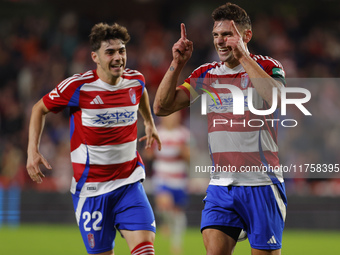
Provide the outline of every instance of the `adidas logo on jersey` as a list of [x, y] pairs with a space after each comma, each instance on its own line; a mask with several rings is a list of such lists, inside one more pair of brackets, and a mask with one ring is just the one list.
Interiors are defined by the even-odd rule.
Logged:
[[104, 103], [99, 95], [98, 95], [89, 103], [92, 104], [104, 104]]
[[274, 235], [269, 239], [270, 240], [266, 243], [271, 244], [276, 244], [277, 243], [275, 238]]

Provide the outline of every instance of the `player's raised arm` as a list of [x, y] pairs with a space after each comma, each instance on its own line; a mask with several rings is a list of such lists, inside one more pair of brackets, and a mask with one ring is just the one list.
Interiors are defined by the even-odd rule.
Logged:
[[240, 59], [240, 58], [249, 56], [250, 54], [245, 45], [245, 43], [249, 42], [252, 36], [252, 34], [251, 30], [245, 30], [244, 32], [244, 36], [241, 35], [234, 21], [233, 20], [229, 23], [231, 24], [231, 28], [232, 36], [228, 37], [226, 41], [226, 46], [231, 48], [236, 59]]
[[187, 35], [186, 30], [184, 23], [181, 23], [181, 38], [173, 45], [172, 50], [173, 59], [169, 68], [163, 78], [158, 88], [155, 98], [153, 107], [155, 114], [161, 116], [168, 115], [185, 107], [189, 106], [189, 99], [183, 90], [177, 89], [176, 88], [178, 81], [179, 76], [183, 68], [192, 55], [193, 49], [193, 43], [187, 39]]
[[242, 36], [239, 31], [234, 21], [232, 19], [231, 24], [231, 28], [232, 36], [228, 38], [227, 44], [226, 45], [232, 48], [234, 56], [240, 62], [247, 73], [252, 82], [254, 87], [260, 96], [271, 106], [273, 101], [272, 94], [272, 89], [277, 87], [278, 95], [277, 101], [278, 103], [278, 107], [280, 107], [281, 97], [281, 89], [284, 87], [283, 84], [275, 80], [271, 77], [257, 64], [255, 60], [251, 58], [249, 53], [245, 45], [251, 40], [252, 34], [251, 30], [245, 29]]
[[187, 39], [187, 37], [186, 28], [184, 23], [181, 23], [181, 37], [173, 46], [172, 51], [173, 55], [173, 59], [178, 65], [182, 65], [184, 66], [191, 56], [193, 51], [193, 43]]

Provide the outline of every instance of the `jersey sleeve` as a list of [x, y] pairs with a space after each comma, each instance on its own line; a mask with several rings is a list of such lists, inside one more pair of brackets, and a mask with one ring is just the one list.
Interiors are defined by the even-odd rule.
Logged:
[[131, 80], [134, 79], [138, 81], [142, 87], [142, 95], [146, 87], [146, 81], [144, 75], [140, 72], [136, 70], [132, 70], [126, 67], [125, 72], [122, 77], [125, 79]]
[[281, 83], [285, 85], [286, 83], [285, 76], [285, 72], [281, 63], [273, 58], [260, 56], [254, 56], [254, 58], [257, 62], [263, 69], [265, 72], [276, 80], [280, 81]]
[[199, 96], [199, 95], [195, 90], [189, 83], [185, 82], [183, 84], [178, 87], [178, 88], [182, 90], [187, 94], [188, 98], [190, 98], [190, 101], [191, 103], [195, 101]]
[[209, 70], [210, 70], [211, 66], [211, 64], [204, 64], [199, 67], [192, 72], [190, 76], [186, 79], [185, 79], [183, 84], [179, 86], [179, 89], [183, 89], [190, 99], [191, 103], [195, 101], [204, 91], [204, 87], [205, 88], [209, 87], [205, 84], [209, 84], [206, 79], [206, 75]]
[[81, 75], [77, 74], [64, 80], [60, 83], [50, 92], [43, 97], [43, 101], [46, 107], [51, 111], [55, 113], [57, 113], [63, 110], [64, 108], [72, 106], [79, 106], [79, 93], [80, 87], [78, 81], [77, 83], [79, 76]]
[[142, 94], [143, 94], [146, 88], [146, 81], [144, 75], [140, 73], [140, 77], [139, 81], [142, 87]]

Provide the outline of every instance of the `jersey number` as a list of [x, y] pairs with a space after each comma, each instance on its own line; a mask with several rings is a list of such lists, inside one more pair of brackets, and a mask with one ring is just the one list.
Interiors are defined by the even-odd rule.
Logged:
[[92, 218], [94, 221], [92, 225], [93, 230], [95, 231], [99, 231], [103, 228], [102, 227], [97, 225], [102, 221], [102, 213], [99, 211], [94, 211], [91, 217], [91, 213], [86, 211], [85, 213], [84, 211], [82, 218], [85, 220], [83, 226], [84, 224], [84, 230], [87, 231], [91, 231], [91, 227], [89, 227], [87, 226], [89, 222], [90, 222]]

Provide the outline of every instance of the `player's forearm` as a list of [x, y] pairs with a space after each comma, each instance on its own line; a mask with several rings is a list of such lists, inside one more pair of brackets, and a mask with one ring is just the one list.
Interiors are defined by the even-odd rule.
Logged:
[[249, 56], [244, 56], [239, 60], [251, 80], [254, 87], [259, 95], [271, 106], [273, 101], [272, 92], [272, 88], [277, 88], [278, 104], [279, 107], [280, 105], [281, 93], [281, 89], [283, 86], [282, 84], [274, 79], [270, 76]]
[[144, 89], [144, 91], [140, 101], [139, 110], [143, 118], [145, 125], [154, 125], [154, 121], [152, 115], [151, 110], [148, 93], [146, 89]]
[[157, 91], [154, 102], [153, 108], [156, 115], [167, 115], [172, 112], [173, 107], [175, 106], [176, 90], [177, 85], [180, 74], [183, 67], [179, 65], [174, 61], [173, 60], [169, 68], [163, 78], [157, 90]]
[[32, 113], [31, 115], [29, 127], [28, 148], [28, 153], [32, 152], [33, 151], [38, 151], [39, 149], [40, 140], [45, 123], [45, 118], [47, 113], [42, 106], [42, 102], [40, 101], [34, 105], [32, 109]]

